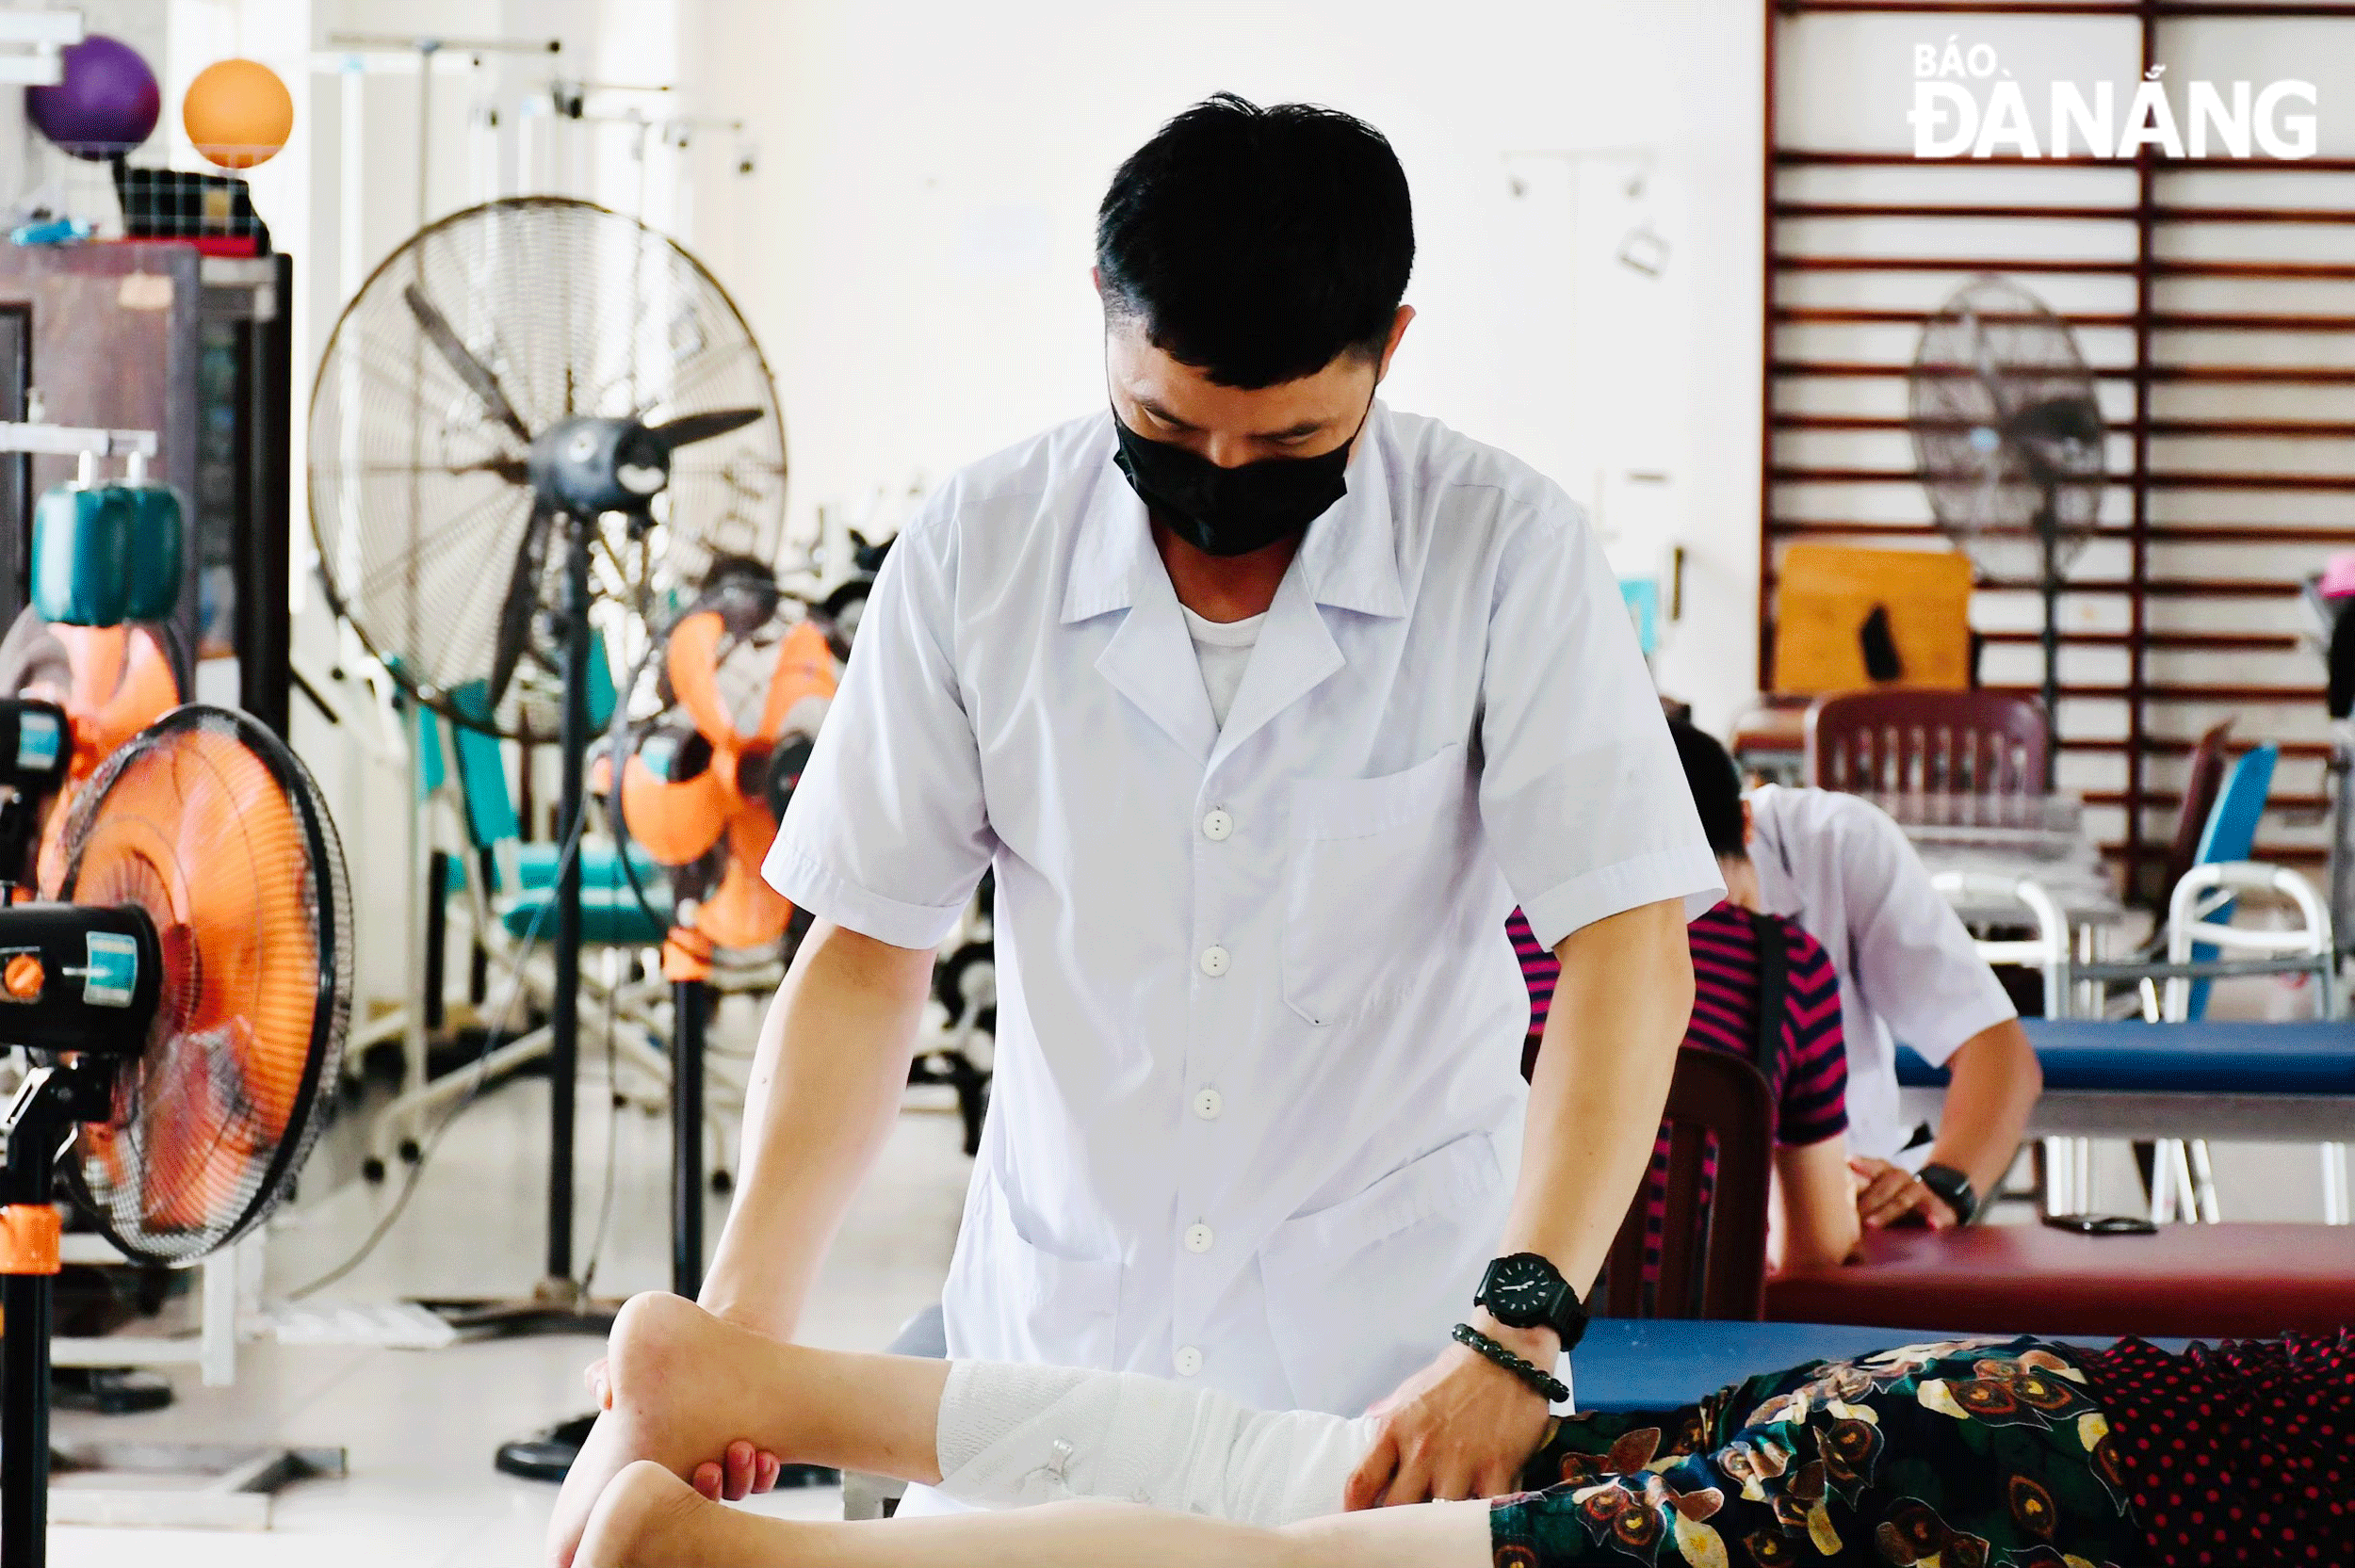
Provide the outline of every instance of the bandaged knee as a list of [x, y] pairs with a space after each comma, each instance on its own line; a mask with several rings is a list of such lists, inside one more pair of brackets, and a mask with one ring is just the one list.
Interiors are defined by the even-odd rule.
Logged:
[[1219, 1392], [1138, 1374], [961, 1361], [952, 1364], [939, 1408], [936, 1439], [943, 1494], [972, 1506], [1004, 1509], [1072, 1497], [1129, 1501], [1270, 1528], [1340, 1511], [1345, 1482], [1372, 1442], [1376, 1422], [1311, 1412], [1258, 1412]]

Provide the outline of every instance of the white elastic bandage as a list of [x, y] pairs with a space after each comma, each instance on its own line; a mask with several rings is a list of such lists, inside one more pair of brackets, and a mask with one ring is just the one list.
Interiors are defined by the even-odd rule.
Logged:
[[1270, 1528], [1340, 1511], [1346, 1479], [1372, 1444], [1376, 1422], [1311, 1412], [1259, 1413], [1218, 1392], [1141, 1375], [962, 1361], [952, 1364], [939, 1407], [936, 1441], [944, 1495], [971, 1506], [1007, 1508], [1073, 1497], [1131, 1501]]

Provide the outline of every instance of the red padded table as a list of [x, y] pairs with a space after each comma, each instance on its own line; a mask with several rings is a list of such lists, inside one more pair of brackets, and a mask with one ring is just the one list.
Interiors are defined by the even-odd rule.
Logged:
[[2355, 1323], [2355, 1225], [2230, 1223], [2164, 1226], [2156, 1236], [2086, 1237], [2033, 1223], [1983, 1225], [1947, 1234], [1911, 1228], [1867, 1233], [1859, 1263], [1781, 1275], [1767, 1284], [1765, 1315], [1769, 1319], [1976, 1333], [2167, 1336], [2263, 1336], [2292, 1331], [2324, 1333]]

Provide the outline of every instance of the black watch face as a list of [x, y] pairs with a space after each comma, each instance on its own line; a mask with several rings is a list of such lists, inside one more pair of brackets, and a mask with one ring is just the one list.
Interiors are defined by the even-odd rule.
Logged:
[[1561, 1286], [1558, 1274], [1541, 1258], [1516, 1255], [1492, 1264], [1482, 1302], [1501, 1321], [1517, 1328], [1535, 1327], [1548, 1321]]

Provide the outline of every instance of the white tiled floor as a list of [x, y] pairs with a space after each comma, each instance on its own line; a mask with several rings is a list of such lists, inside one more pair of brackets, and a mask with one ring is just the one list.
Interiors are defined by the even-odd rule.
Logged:
[[[300, 1483], [280, 1495], [273, 1529], [263, 1535], [67, 1528], [53, 1530], [53, 1560], [64, 1568], [115, 1568], [166, 1557], [180, 1568], [411, 1567], [533, 1563], [553, 1488], [499, 1476], [490, 1463], [496, 1444], [587, 1408], [577, 1375], [599, 1348], [590, 1337], [547, 1337], [469, 1344], [431, 1352], [247, 1345], [234, 1387], [207, 1390], [180, 1374], [175, 1405], [154, 1415], [110, 1419], [60, 1414], [58, 1435], [343, 1446], [349, 1453], [349, 1479]], [[411, 1209], [370, 1260], [319, 1299], [376, 1303], [410, 1295], [488, 1296], [527, 1292], [543, 1271], [546, 1089], [534, 1079], [499, 1089], [466, 1114], [430, 1164]], [[958, 1122], [934, 1106], [903, 1115], [829, 1263], [804, 1331], [817, 1343], [879, 1349], [916, 1308], [937, 1299], [970, 1166], [960, 1151]], [[615, 1203], [594, 1285], [602, 1296], [668, 1285], [667, 1128], [659, 1119], [626, 1111], [618, 1118]], [[315, 1159], [308, 1201], [275, 1224], [266, 1252], [270, 1299], [343, 1260], [398, 1189], [330, 1181], [356, 1158], [347, 1127]], [[2241, 1219], [2319, 1219], [2314, 1156], [2310, 1150], [2220, 1147], [2216, 1154], [2229, 1214]], [[578, 1172], [583, 1254], [592, 1237], [609, 1143], [604, 1096], [584, 1081]], [[2131, 1209], [2136, 1189], [2125, 1148], [2103, 1146], [2096, 1168], [2099, 1207]], [[777, 1495], [762, 1506], [782, 1511], [836, 1512], [839, 1495], [830, 1490]], [[726, 1205], [714, 1197], [707, 1212], [715, 1237]]]

